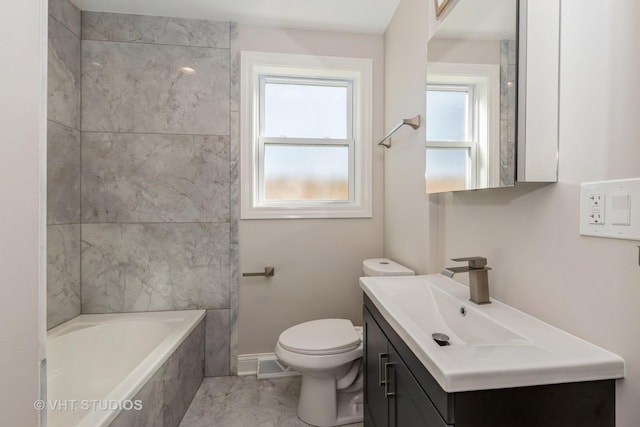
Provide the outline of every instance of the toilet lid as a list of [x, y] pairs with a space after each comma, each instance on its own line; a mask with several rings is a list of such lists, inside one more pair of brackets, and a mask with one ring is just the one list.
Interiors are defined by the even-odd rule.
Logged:
[[361, 339], [351, 321], [344, 319], [322, 319], [301, 323], [286, 330], [279, 336], [279, 343], [285, 349], [296, 353], [316, 355], [331, 354], [346, 352], [355, 349], [360, 345]]

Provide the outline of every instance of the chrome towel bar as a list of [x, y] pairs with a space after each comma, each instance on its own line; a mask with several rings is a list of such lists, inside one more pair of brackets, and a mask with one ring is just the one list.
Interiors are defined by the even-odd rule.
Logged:
[[378, 144], [387, 148], [391, 148], [391, 141], [385, 143], [392, 135], [404, 125], [408, 125], [415, 129], [420, 128], [420, 115], [416, 115], [414, 118], [404, 119], [390, 131], [383, 138]]

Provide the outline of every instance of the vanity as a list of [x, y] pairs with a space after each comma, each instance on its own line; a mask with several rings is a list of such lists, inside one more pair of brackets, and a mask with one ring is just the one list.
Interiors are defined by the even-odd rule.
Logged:
[[[484, 305], [477, 305], [468, 301], [469, 291], [467, 287], [441, 275], [402, 277], [367, 277], [359, 279], [364, 295], [365, 426], [484, 427], [572, 427], [615, 427], [615, 380], [624, 376], [624, 362], [622, 358], [497, 301]], [[438, 344], [432, 337], [432, 333], [444, 333], [450, 338], [447, 345]]]

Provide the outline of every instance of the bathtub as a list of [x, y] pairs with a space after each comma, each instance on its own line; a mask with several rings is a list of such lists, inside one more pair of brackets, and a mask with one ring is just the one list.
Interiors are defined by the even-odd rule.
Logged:
[[121, 413], [148, 410], [152, 402], [135, 401], [135, 397], [155, 374], [159, 371], [185, 340], [203, 329], [204, 310], [80, 315], [50, 330], [47, 339], [47, 426], [52, 427], [86, 426], [90, 427], [107, 426]]

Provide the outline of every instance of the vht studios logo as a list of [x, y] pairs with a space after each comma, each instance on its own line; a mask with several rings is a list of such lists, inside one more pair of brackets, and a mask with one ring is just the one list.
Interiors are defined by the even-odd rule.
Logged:
[[111, 411], [115, 410], [134, 411], [138, 411], [142, 409], [143, 405], [141, 400], [91, 400], [87, 399], [81, 400], [72, 399], [60, 400], [38, 400], [34, 402], [34, 408], [39, 411], [46, 409], [50, 411]]

